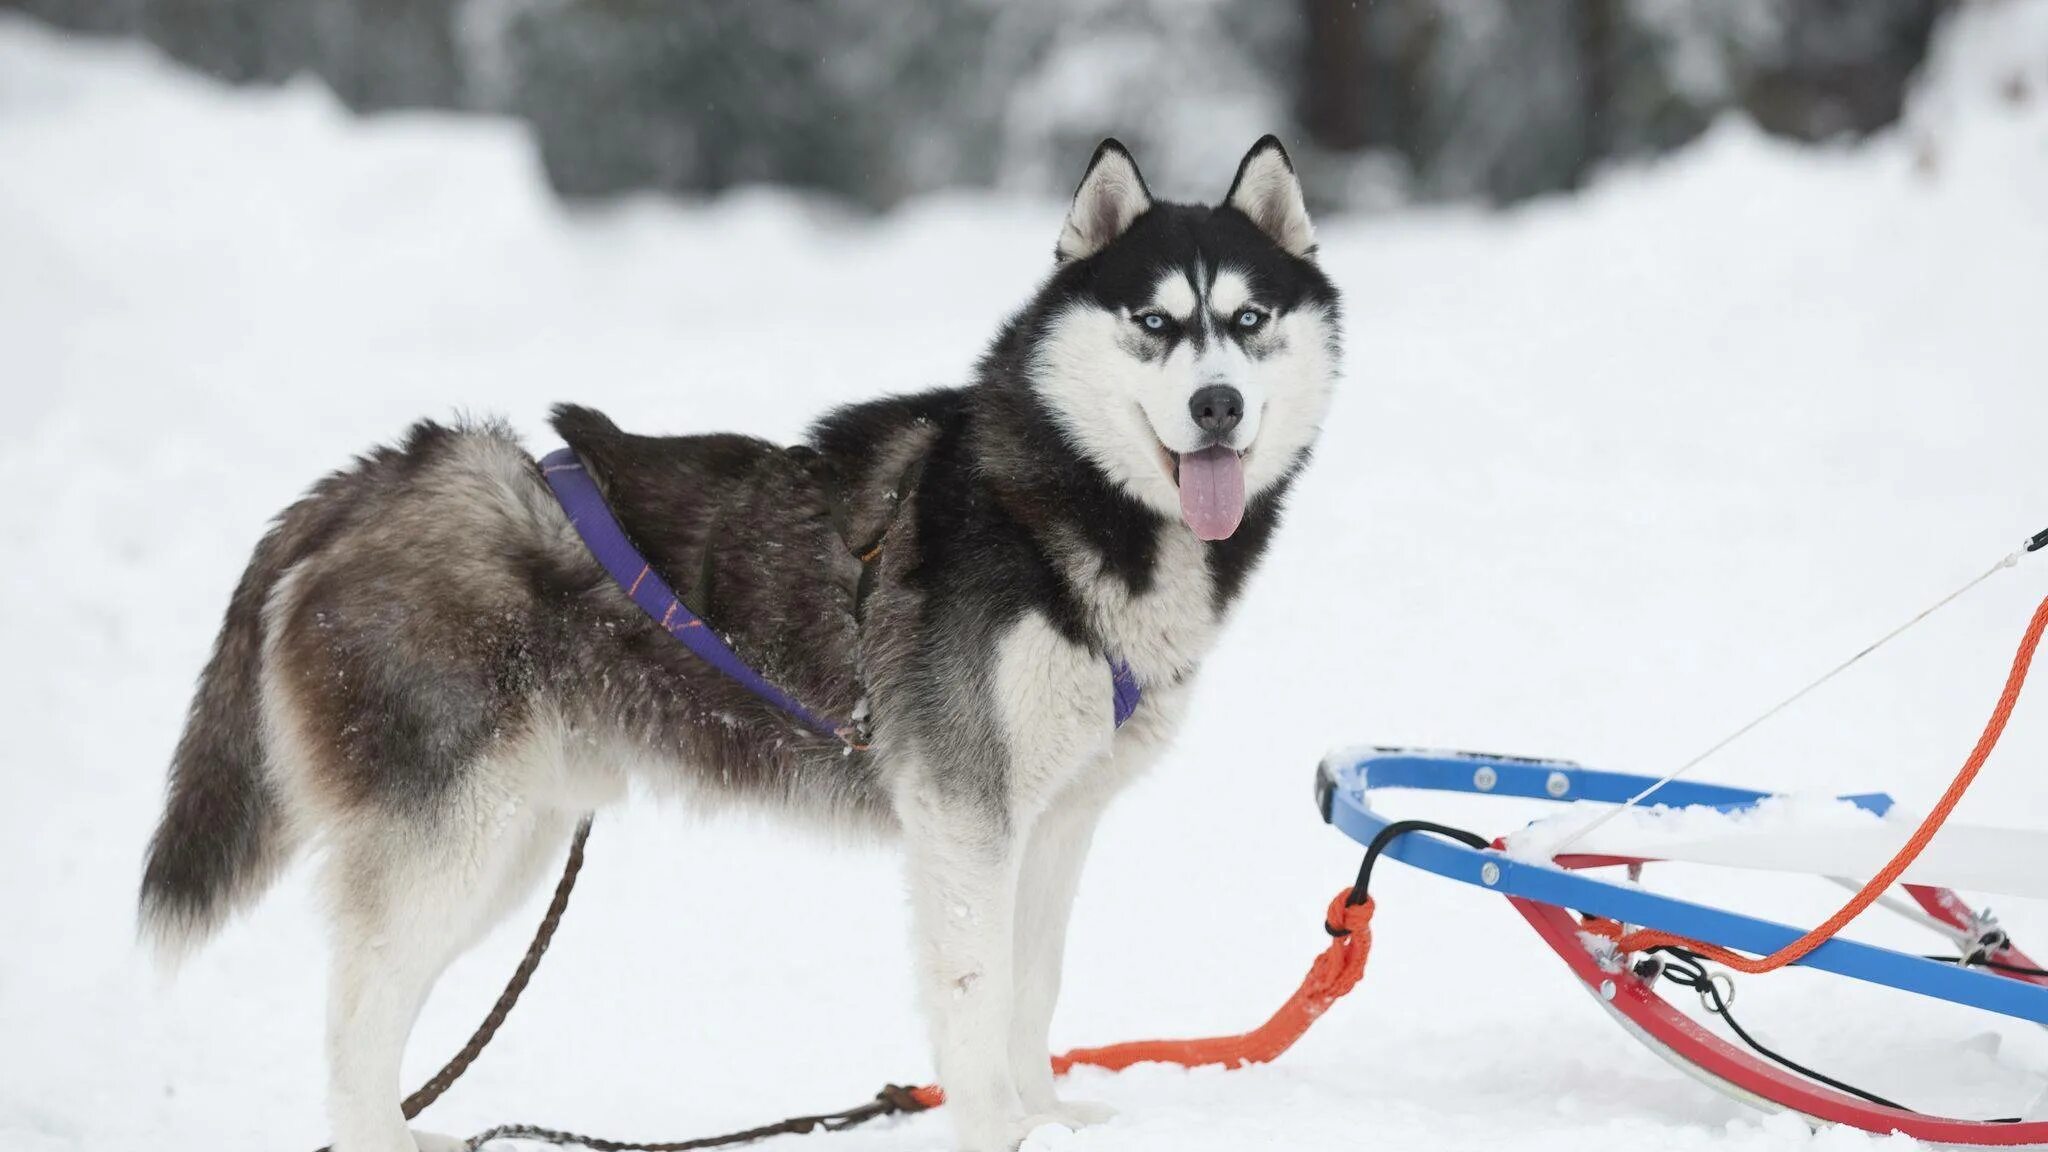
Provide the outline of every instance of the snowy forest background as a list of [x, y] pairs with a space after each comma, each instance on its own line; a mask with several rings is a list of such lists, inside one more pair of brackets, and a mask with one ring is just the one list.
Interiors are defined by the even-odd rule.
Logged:
[[1695, 139], [1722, 112], [1738, 108], [1771, 133], [1809, 141], [1870, 132], [1898, 119], [1909, 80], [1926, 55], [1944, 0], [1279, 0], [1053, 0], [1041, 3], [763, 0], [704, 4], [654, 0], [0, 0], [67, 29], [142, 36], [185, 64], [234, 83], [271, 84], [312, 72], [354, 110], [458, 109], [517, 116], [532, 127], [553, 189], [571, 199], [653, 190], [694, 194], [765, 182], [818, 190], [876, 209], [937, 189], [976, 187], [1065, 193], [1078, 156], [1108, 133], [1136, 147], [1155, 183], [1212, 182], [1254, 137], [1275, 130], [1290, 140], [1323, 209], [1451, 199], [1507, 202], [1580, 186], [1604, 163], [1667, 151]]

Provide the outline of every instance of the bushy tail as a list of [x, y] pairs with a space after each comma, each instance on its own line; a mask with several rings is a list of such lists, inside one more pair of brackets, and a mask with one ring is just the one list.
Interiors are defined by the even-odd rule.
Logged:
[[261, 543], [234, 594], [211, 658], [205, 668], [171, 764], [166, 808], [150, 844], [141, 885], [139, 914], [141, 933], [168, 967], [207, 940], [237, 907], [257, 897], [274, 877], [286, 856], [280, 807], [264, 772], [265, 750], [259, 709], [265, 602], [285, 566], [293, 514], [289, 513]]

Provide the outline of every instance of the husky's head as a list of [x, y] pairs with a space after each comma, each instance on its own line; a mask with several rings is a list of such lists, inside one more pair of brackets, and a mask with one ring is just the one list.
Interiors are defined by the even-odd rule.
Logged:
[[1315, 262], [1315, 238], [1294, 168], [1278, 140], [1268, 135], [1246, 154], [1222, 204], [1214, 207], [1154, 201], [1131, 155], [1113, 139], [1098, 147], [1075, 195], [1057, 246], [1059, 267], [1040, 295], [1029, 373], [1031, 386], [1075, 445], [1119, 487], [1167, 516], [1179, 516], [1204, 541], [1228, 538], [1242, 521], [1247, 503], [1292, 473], [1308, 453], [1330, 401], [1337, 362], [1338, 296]]

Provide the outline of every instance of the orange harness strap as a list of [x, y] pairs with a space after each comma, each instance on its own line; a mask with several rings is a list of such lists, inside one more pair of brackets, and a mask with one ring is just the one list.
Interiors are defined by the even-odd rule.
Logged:
[[[1263, 1025], [1243, 1034], [1198, 1039], [1137, 1041], [1096, 1048], [1079, 1048], [1051, 1058], [1056, 1076], [1080, 1065], [1122, 1070], [1139, 1063], [1156, 1062], [1191, 1067], [1218, 1065], [1228, 1068], [1272, 1061], [1290, 1048], [1323, 1013], [1358, 984], [1371, 949], [1370, 924], [1375, 906], [1370, 899], [1356, 906], [1346, 904], [1352, 889], [1346, 887], [1330, 902], [1326, 924], [1334, 938], [1316, 958], [1298, 989]], [[944, 1103], [944, 1094], [936, 1084], [913, 1089], [911, 1097], [928, 1108]]]
[[2048, 599], [2044, 599], [2034, 614], [2017, 651], [2000, 698], [1973, 751], [1944, 794], [1892, 860], [1831, 917], [1767, 957], [1751, 958], [1719, 946], [1649, 929], [1625, 933], [1608, 921], [1588, 922], [1588, 930], [1612, 938], [1621, 952], [1635, 952], [1666, 945], [1684, 947], [1735, 971], [1758, 975], [1798, 962], [1830, 939], [1887, 891], [1922, 852], [1968, 790], [2000, 740], [2026, 681], [2035, 652], [2048, 626]]

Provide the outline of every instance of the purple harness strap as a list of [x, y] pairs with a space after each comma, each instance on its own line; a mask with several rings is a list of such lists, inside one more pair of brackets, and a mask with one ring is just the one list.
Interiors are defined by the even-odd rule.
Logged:
[[1134, 714], [1142, 698], [1142, 691], [1127, 661], [1120, 659], [1111, 659], [1114, 719], [1115, 726], [1120, 729]]
[[745, 689], [814, 730], [854, 746], [856, 730], [852, 725], [838, 725], [819, 717], [747, 664], [687, 607], [631, 543], [574, 450], [563, 447], [540, 460], [541, 471], [588, 550], [631, 600], [687, 649]]
[[[591, 555], [637, 606], [691, 652], [748, 691], [817, 732], [832, 737], [857, 750], [864, 750], [859, 727], [851, 723], [836, 724], [817, 715], [747, 664], [681, 600], [632, 544], [574, 450], [566, 447], [546, 455], [539, 463], [544, 477]], [[1126, 660], [1111, 660], [1114, 719], [1119, 729], [1132, 717], [1143, 695]]]

